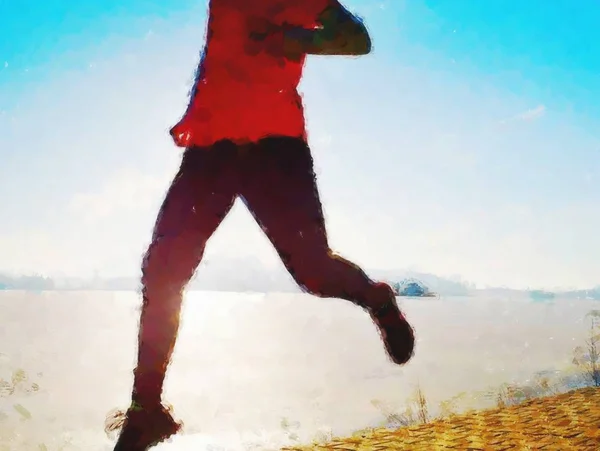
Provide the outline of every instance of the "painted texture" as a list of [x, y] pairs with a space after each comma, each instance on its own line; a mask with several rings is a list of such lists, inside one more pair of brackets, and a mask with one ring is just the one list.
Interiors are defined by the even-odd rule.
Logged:
[[378, 430], [355, 437], [337, 439], [327, 444], [293, 448], [285, 448], [284, 451], [323, 451], [342, 450], [346, 451], [409, 450], [415, 451], [448, 450], [498, 451], [515, 450], [597, 451], [600, 447], [600, 388], [586, 388], [565, 394], [529, 401], [520, 405], [466, 414], [418, 426], [391, 431], [387, 430]]

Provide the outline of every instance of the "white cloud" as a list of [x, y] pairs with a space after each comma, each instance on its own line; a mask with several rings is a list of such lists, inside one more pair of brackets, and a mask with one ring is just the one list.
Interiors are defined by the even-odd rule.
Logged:
[[170, 181], [171, 173], [161, 176], [145, 173], [137, 169], [123, 168], [108, 176], [97, 189], [74, 194], [63, 210], [56, 212], [56, 221], [43, 226], [32, 225], [9, 234], [0, 234], [0, 255], [10, 256], [9, 260], [2, 261], [0, 271], [29, 273], [38, 272], [49, 274], [89, 275], [96, 269], [112, 275], [136, 273], [140, 258], [149, 239], [155, 215]]
[[170, 176], [161, 177], [145, 174], [136, 169], [128, 168], [117, 171], [108, 178], [104, 184], [98, 191], [78, 193], [74, 195], [69, 205], [69, 211], [83, 219], [88, 224], [93, 223], [98, 220], [113, 216], [121, 212], [142, 212], [157, 204], [157, 198], [162, 198], [163, 194], [168, 186]]
[[517, 118], [524, 121], [529, 121], [537, 119], [541, 117], [545, 114], [546, 110], [546, 108], [544, 105], [540, 105], [532, 109], [526, 111], [518, 115]]
[[538, 287], [590, 287], [599, 283], [600, 265], [600, 238], [593, 231], [600, 227], [600, 214], [596, 213], [592, 204], [582, 204], [556, 208], [550, 211], [539, 212], [524, 204], [489, 205], [485, 209], [455, 212], [451, 208], [434, 202], [418, 205], [409, 201], [394, 211], [382, 212], [363, 219], [355, 212], [334, 211], [329, 221], [332, 244], [335, 250], [367, 267], [387, 269], [400, 269], [415, 266], [421, 270], [443, 276], [459, 274], [466, 279], [482, 285], [509, 286], [517, 288]]
[[545, 106], [541, 104], [533, 108], [529, 109], [511, 117], [501, 120], [500, 123], [503, 124], [520, 121], [525, 122], [529, 122], [534, 121], [544, 116], [547, 110]]
[[[8, 235], [0, 235], [0, 255], [10, 255], [10, 262], [6, 262], [0, 269], [3, 272], [7, 270], [12, 273], [39, 273], [46, 274], [51, 272], [53, 267], [61, 267], [66, 268], [64, 243], [60, 246], [51, 234], [40, 229], [35, 228], [22, 230]], [[7, 263], [10, 263], [10, 267], [7, 267]]]

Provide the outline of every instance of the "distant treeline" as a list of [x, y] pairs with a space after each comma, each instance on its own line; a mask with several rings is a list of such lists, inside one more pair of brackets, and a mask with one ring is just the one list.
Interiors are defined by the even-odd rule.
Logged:
[[[221, 266], [216, 268], [212, 265], [203, 269], [190, 284], [190, 289], [215, 291], [246, 291], [267, 292], [271, 291], [284, 292], [299, 292], [298, 288], [286, 271], [276, 272], [254, 267], [241, 276], [231, 271], [230, 267]], [[0, 274], [0, 290], [93, 290], [122, 291], [139, 290], [140, 282], [138, 278], [129, 277], [113, 278], [95, 278], [91, 279], [71, 278], [54, 279], [47, 277], [34, 275], [22, 276], [11, 276], [4, 274]], [[470, 294], [475, 287], [467, 283], [440, 278], [430, 274], [410, 273], [411, 277], [419, 278], [430, 290], [442, 295], [453, 296], [464, 296]], [[373, 277], [383, 280], [390, 281], [401, 280], [401, 276], [393, 277], [398, 271], [373, 271]]]
[[561, 298], [576, 299], [585, 299], [600, 300], [600, 286], [591, 289], [585, 290], [561, 291], [555, 292], [556, 296]]
[[[298, 292], [299, 290], [285, 270], [273, 271], [255, 266], [247, 271], [231, 271], [236, 265], [223, 265], [212, 265], [202, 268], [198, 276], [190, 284], [189, 288], [194, 290], [246, 292]], [[98, 277], [90, 279], [72, 278], [55, 279], [39, 275], [10, 275], [0, 273], [0, 290], [27, 290], [31, 291], [78, 290], [131, 291], [139, 290], [140, 286], [139, 278], [131, 277], [102, 278]], [[532, 294], [534, 290], [517, 290], [506, 288], [491, 288], [478, 290], [474, 284], [457, 278], [452, 280], [425, 273], [386, 270], [380, 271], [368, 271], [374, 278], [395, 283], [407, 278], [417, 279], [431, 291], [443, 296], [466, 296], [484, 293], [504, 296]], [[560, 299], [587, 299], [600, 300], [600, 285], [586, 290], [564, 290], [542, 293], [549, 293]]]
[[39, 276], [22, 276], [12, 277], [4, 274], [0, 274], [0, 290], [55, 290], [55, 282], [50, 278]]
[[136, 278], [81, 279], [77, 278], [69, 278], [57, 280], [49, 277], [36, 275], [18, 276], [11, 276], [4, 274], [0, 274], [0, 290], [20, 290], [41, 291], [64, 290], [99, 290], [122, 291], [134, 290], [138, 288], [139, 282]]

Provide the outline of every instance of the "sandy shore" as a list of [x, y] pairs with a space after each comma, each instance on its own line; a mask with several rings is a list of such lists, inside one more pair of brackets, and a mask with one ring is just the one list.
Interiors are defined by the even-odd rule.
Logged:
[[422, 425], [394, 430], [379, 429], [351, 437], [334, 439], [331, 443], [289, 448], [284, 448], [284, 451], [321, 451], [342, 450], [346, 451], [403, 450], [424, 451], [447, 450], [477, 450], [486, 451], [521, 450], [600, 451], [600, 388], [586, 388], [559, 395], [532, 400], [519, 405], [464, 414]]

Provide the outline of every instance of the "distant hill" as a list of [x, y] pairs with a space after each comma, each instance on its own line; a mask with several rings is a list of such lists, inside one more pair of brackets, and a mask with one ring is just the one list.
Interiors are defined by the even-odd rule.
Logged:
[[[189, 288], [193, 290], [227, 291], [240, 292], [301, 292], [282, 265], [272, 268], [265, 267], [257, 258], [235, 258], [206, 260], [200, 265], [196, 276], [191, 282]], [[29, 290], [36, 291], [59, 290], [92, 290], [121, 291], [139, 290], [140, 282], [138, 277], [118, 277], [108, 278], [98, 277], [86, 279], [70, 277], [52, 278], [36, 275], [10, 275], [0, 273], [0, 290]], [[431, 274], [407, 270], [373, 269], [367, 271], [372, 278], [393, 283], [400, 282], [407, 277], [419, 280], [432, 291], [444, 296], [465, 296], [483, 293], [496, 296], [529, 296], [529, 290], [515, 290], [508, 288], [487, 288], [479, 291], [473, 284], [456, 277], [451, 279]], [[586, 290], [567, 290], [554, 292], [557, 297], [572, 299], [600, 299], [600, 286]]]
[[[244, 259], [222, 259], [203, 262], [191, 282], [189, 288], [197, 290], [224, 291], [242, 292], [246, 291], [257, 292], [301, 292], [292, 278], [282, 266], [273, 269], [267, 268], [257, 259], [248, 258]], [[9, 290], [105, 290], [112, 291], [121, 290], [126, 291], [139, 289], [140, 283], [139, 278], [133, 277], [104, 278], [98, 277], [89, 279], [73, 278], [66, 277], [53, 279], [40, 276], [16, 276], [0, 275], [0, 289]], [[472, 288], [467, 284], [438, 277], [431, 274], [409, 272], [398, 270], [373, 270], [368, 272], [373, 278], [390, 282], [398, 282], [407, 276], [419, 279], [433, 291], [445, 295], [468, 295]]]
[[600, 286], [596, 286], [595, 288], [585, 290], [581, 290], [561, 291], [555, 292], [556, 296], [560, 296], [561, 298], [576, 299], [581, 299], [600, 300]]
[[50, 278], [32, 275], [27, 275], [11, 276], [0, 273], [0, 290], [29, 290], [38, 291], [36, 290], [45, 291], [55, 289], [54, 281]]

